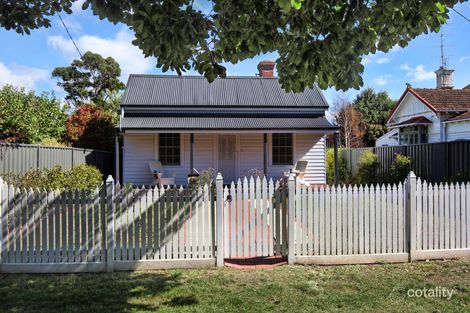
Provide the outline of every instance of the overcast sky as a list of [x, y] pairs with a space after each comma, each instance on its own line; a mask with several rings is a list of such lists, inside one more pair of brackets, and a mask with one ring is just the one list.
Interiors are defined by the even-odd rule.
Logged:
[[[57, 66], [66, 66], [79, 55], [68, 38], [58, 18], [53, 16], [51, 28], [33, 31], [31, 35], [19, 35], [13, 31], [0, 30], [0, 41], [2, 45], [0, 52], [0, 85], [9, 84], [20, 86], [38, 92], [55, 90], [60, 97], [64, 95], [56, 85], [57, 81], [51, 77], [50, 73]], [[404, 90], [407, 82], [416, 87], [435, 87], [435, 71], [440, 66], [440, 36], [434, 33], [420, 36], [404, 49], [396, 48], [386, 54], [381, 53], [366, 56], [363, 61], [365, 68], [364, 77], [365, 87], [388, 91], [393, 98], [398, 98]], [[100, 20], [89, 11], [80, 11], [80, 3], [76, 2], [75, 14], [62, 16], [82, 52], [91, 51], [115, 58], [122, 68], [122, 79], [125, 83], [130, 73], [162, 73], [155, 66], [155, 59], [144, 58], [140, 50], [131, 44], [134, 34], [123, 25], [114, 25], [104, 20]], [[451, 11], [451, 18], [443, 28], [445, 51], [449, 66], [454, 70], [454, 80], [456, 88], [461, 88], [470, 83], [470, 23]], [[244, 61], [236, 65], [227, 64], [228, 75], [255, 75], [257, 62], [264, 59], [275, 59], [277, 54], [268, 54]], [[470, 3], [466, 2], [454, 8], [470, 19]], [[331, 103], [338, 94], [335, 90], [325, 90], [326, 99]], [[358, 91], [352, 90], [342, 95], [352, 99]]]

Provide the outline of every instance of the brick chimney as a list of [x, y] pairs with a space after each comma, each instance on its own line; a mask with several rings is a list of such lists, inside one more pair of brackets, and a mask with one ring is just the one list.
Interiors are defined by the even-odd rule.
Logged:
[[442, 66], [436, 71], [435, 70], [436, 76], [436, 85], [437, 89], [453, 89], [453, 82], [452, 73], [455, 71]]
[[259, 76], [264, 77], [273, 77], [274, 75], [274, 73], [275, 61], [270, 61], [267, 60], [259, 62], [258, 67], [257, 67], [259, 71]]

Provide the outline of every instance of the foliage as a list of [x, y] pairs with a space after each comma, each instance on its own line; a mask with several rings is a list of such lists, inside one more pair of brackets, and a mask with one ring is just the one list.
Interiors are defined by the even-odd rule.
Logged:
[[375, 183], [376, 175], [376, 171], [379, 164], [378, 160], [378, 156], [371, 151], [368, 150], [363, 153], [359, 159], [358, 166], [358, 173], [356, 179], [357, 183], [362, 184], [368, 184]]
[[366, 88], [359, 94], [357, 96], [353, 102], [361, 114], [365, 125], [364, 141], [367, 146], [374, 146], [376, 139], [386, 133], [387, 129], [385, 125], [389, 112], [394, 104], [394, 100], [391, 99], [386, 91], [382, 91], [377, 93], [371, 88]]
[[117, 91], [124, 89], [124, 84], [118, 80], [121, 73], [119, 65], [113, 58], [109, 57], [105, 59], [100, 54], [96, 54], [88, 51], [81, 58], [72, 61], [71, 66], [65, 67], [58, 67], [53, 70], [52, 76], [59, 78], [58, 86], [62, 87], [68, 95], [64, 98], [77, 106], [83, 102], [87, 103], [91, 102], [99, 106], [106, 106], [106, 101], [112, 97]]
[[[226, 71], [223, 62], [235, 63], [268, 52], [278, 51], [277, 68], [281, 83], [286, 90], [299, 91], [316, 83], [322, 88], [333, 87], [344, 90], [362, 87], [362, 74], [365, 67], [361, 64], [362, 56], [379, 51], [388, 52], [395, 44], [404, 47], [413, 39], [422, 33], [437, 32], [449, 17], [447, 9], [464, 0], [381, 1], [279, 0], [268, 1], [250, 0], [243, 1], [223, 0], [200, 3], [189, 0], [139, 1], [107, 0], [101, 1], [85, 0], [82, 9], [90, 7], [94, 15], [112, 22], [125, 24], [136, 33], [133, 43], [141, 49], [146, 57], [155, 57], [158, 67], [164, 71], [173, 70], [180, 74], [193, 68], [212, 81], [217, 77], [225, 77]], [[26, 1], [3, 1], [0, 7], [0, 26], [29, 34], [31, 29], [50, 27], [50, 18], [60, 11], [71, 14], [71, 4], [79, 0], [30, 0]]]
[[114, 128], [113, 115], [102, 108], [89, 105], [82, 105], [76, 109], [74, 113], [66, 120], [66, 139], [75, 147], [103, 150], [112, 150], [114, 145], [113, 138]]
[[67, 147], [67, 143], [66, 145], [65, 143], [60, 141], [55, 138], [44, 138], [38, 143], [41, 145], [48, 146], [63, 147]]
[[[341, 150], [343, 149], [338, 149], [338, 176], [339, 174], [338, 184], [345, 184], [349, 183], [350, 174], [345, 161], [341, 156]], [[335, 149], [331, 148], [326, 150], [326, 166], [327, 184], [334, 184], [334, 150]]]
[[389, 175], [389, 182], [392, 183], [396, 183], [403, 182], [404, 180], [407, 176], [410, 169], [410, 166], [412, 162], [411, 158], [404, 155], [400, 154], [397, 153], [393, 162], [391, 165]]
[[264, 171], [260, 169], [256, 168], [253, 168], [248, 170], [240, 176], [242, 177], [240, 178], [245, 178], [249, 179], [252, 177], [255, 179], [259, 177], [261, 179], [265, 176]]
[[365, 123], [365, 128], [363, 138], [363, 140], [366, 146], [371, 147], [375, 146], [376, 140], [382, 136], [387, 132], [387, 128], [385, 125], [373, 124], [369, 124]]
[[37, 143], [46, 138], [61, 139], [65, 131], [65, 122], [67, 115], [67, 107], [61, 107], [60, 101], [52, 94], [44, 93], [38, 96], [31, 92], [27, 92], [22, 88], [17, 88], [7, 85], [0, 89], [0, 141], [19, 143]]
[[355, 106], [345, 99], [341, 98], [337, 98], [334, 104], [335, 110], [334, 114], [337, 124], [340, 128], [339, 135], [340, 144], [346, 148], [360, 147], [363, 145], [364, 125], [362, 121], [362, 117], [361, 113], [357, 110]]
[[191, 178], [190, 183], [190, 184], [198, 186], [204, 186], [209, 185], [213, 183], [216, 177], [217, 173], [215, 169], [211, 168], [207, 168], [202, 170], [199, 174], [199, 176], [195, 176]]
[[69, 170], [63, 170], [60, 166], [56, 166], [50, 169], [45, 168], [41, 170], [30, 170], [23, 175], [9, 174], [4, 175], [3, 177], [6, 182], [14, 185], [20, 188], [59, 189], [63, 188], [72, 189], [88, 189], [98, 187], [102, 182], [102, 174], [96, 167], [89, 165], [81, 164]]

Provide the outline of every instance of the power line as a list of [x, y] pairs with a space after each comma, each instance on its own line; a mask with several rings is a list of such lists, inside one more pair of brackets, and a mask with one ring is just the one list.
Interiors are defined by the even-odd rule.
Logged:
[[464, 19], [469, 22], [470, 22], [470, 19], [465, 16], [453, 8], [451, 8], [453, 11], [459, 15]]
[[81, 52], [75, 42], [72, 36], [63, 20], [60, 14], [58, 13], [57, 13], [61, 22], [67, 33], [69, 37], [76, 49], [81, 58], [83, 58], [83, 56]]

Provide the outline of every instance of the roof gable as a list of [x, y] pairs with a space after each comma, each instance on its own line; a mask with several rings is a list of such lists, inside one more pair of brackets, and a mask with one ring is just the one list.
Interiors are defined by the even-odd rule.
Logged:
[[436, 112], [435, 108], [431, 106], [418, 95], [413, 92], [411, 88], [407, 88], [390, 112], [389, 116], [387, 120], [387, 124], [391, 123], [394, 117], [399, 116], [405, 110], [409, 111], [404, 115], [409, 115], [415, 113], [420, 115], [426, 111], [431, 111], [435, 113]]
[[210, 84], [203, 76], [141, 75], [130, 75], [121, 105], [128, 107], [163, 107], [168, 106], [173, 107], [177, 106], [184, 107], [300, 107], [328, 108], [328, 104], [318, 86], [306, 89], [303, 93], [284, 92], [276, 78], [256, 77], [237, 77], [219, 78]]

